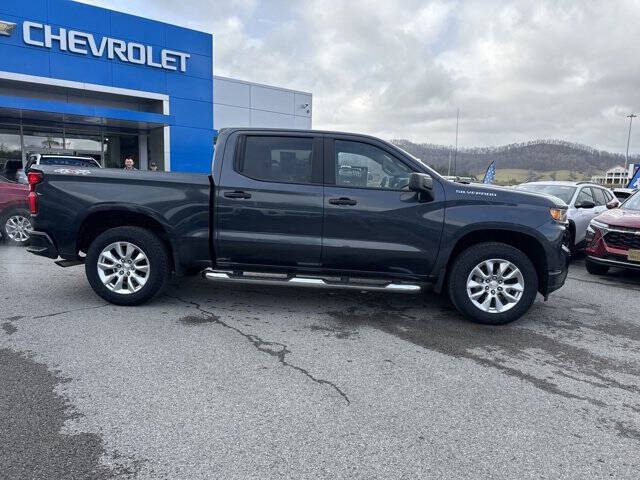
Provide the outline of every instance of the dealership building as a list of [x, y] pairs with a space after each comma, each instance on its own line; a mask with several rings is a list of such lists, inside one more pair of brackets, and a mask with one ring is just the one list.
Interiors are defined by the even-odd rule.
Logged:
[[31, 153], [49, 153], [93, 156], [105, 167], [122, 168], [124, 157], [133, 157], [139, 169], [145, 169], [153, 162], [166, 171], [208, 172], [218, 129], [233, 126], [247, 126], [309, 129], [312, 125], [312, 94], [213, 75], [213, 35], [202, 32], [67, 0], [0, 0], [0, 168], [25, 161]]

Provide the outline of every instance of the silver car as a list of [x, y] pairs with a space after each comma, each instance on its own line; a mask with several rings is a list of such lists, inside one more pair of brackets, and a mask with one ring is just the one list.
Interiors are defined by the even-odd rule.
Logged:
[[585, 237], [587, 229], [591, 220], [607, 209], [617, 208], [620, 203], [611, 190], [596, 184], [589, 182], [551, 181], [523, 183], [516, 188], [523, 190], [551, 195], [563, 200], [568, 206], [568, 218], [572, 240], [571, 245], [573, 251], [585, 247]]

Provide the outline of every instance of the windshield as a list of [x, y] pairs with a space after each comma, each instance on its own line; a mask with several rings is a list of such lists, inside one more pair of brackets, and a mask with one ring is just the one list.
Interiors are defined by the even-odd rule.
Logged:
[[63, 165], [67, 166], [90, 167], [98, 167], [96, 160], [85, 159], [70, 157], [42, 157], [40, 161], [40, 165]]
[[562, 200], [567, 204], [570, 203], [577, 188], [572, 186], [541, 184], [523, 184], [517, 188], [527, 191], [552, 195]]
[[627, 210], [635, 210], [640, 211], [640, 192], [637, 192], [624, 203], [621, 208]]

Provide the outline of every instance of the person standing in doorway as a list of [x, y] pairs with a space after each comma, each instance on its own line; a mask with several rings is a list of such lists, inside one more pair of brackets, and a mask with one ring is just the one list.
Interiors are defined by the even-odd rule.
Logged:
[[158, 171], [158, 168], [156, 163], [155, 162], [151, 162], [149, 167], [150, 171]]
[[124, 170], [137, 170], [134, 166], [134, 162], [133, 158], [129, 157], [128, 156], [125, 160], [124, 165]]

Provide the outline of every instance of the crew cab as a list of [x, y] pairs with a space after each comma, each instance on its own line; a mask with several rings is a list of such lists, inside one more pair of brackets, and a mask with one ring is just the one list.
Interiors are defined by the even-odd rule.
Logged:
[[252, 283], [394, 292], [417, 292], [430, 283], [436, 292], [447, 291], [456, 307], [469, 319], [486, 324], [505, 324], [526, 314], [539, 291], [545, 298], [564, 284], [568, 262], [566, 204], [553, 197], [494, 187], [449, 182], [418, 159], [390, 144], [370, 136], [318, 131], [244, 129], [227, 129], [220, 131], [210, 175], [65, 168], [40, 165], [28, 171], [33, 228], [30, 252], [57, 260], [62, 267], [84, 263], [87, 279], [97, 294], [116, 305], [135, 305], [148, 301], [163, 291], [171, 274], [177, 277], [200, 271], [211, 281]]

